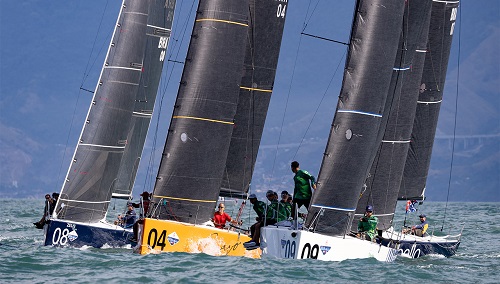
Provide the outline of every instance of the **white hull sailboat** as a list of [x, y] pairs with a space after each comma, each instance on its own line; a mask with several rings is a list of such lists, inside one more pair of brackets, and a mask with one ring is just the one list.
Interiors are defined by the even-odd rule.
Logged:
[[391, 262], [395, 260], [397, 256], [397, 252], [393, 249], [376, 243], [356, 238], [348, 235], [344, 236], [331, 236], [303, 230], [294, 230], [289, 227], [267, 226], [262, 229], [260, 246], [262, 250], [262, 258], [303, 259], [316, 259], [326, 261], [341, 261], [351, 259], [359, 259], [374, 258], [380, 261], [387, 262]]

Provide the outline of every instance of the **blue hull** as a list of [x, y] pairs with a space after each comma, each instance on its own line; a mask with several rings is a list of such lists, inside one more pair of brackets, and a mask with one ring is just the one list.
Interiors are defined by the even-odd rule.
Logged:
[[397, 249], [399, 254], [415, 258], [421, 257], [427, 255], [442, 255], [446, 257], [450, 257], [455, 254], [459, 246], [460, 240], [452, 241], [439, 242], [425, 241], [401, 240], [397, 241], [389, 239], [383, 239], [378, 239], [377, 243], [378, 242], [385, 246], [391, 247]]
[[128, 244], [135, 245], [135, 244], [128, 240], [133, 237], [132, 229], [124, 229], [120, 227], [112, 226], [108, 228], [91, 224], [85, 224], [56, 220], [52, 220], [48, 225], [45, 238], [45, 245], [58, 246], [64, 247], [67, 246], [76, 247], [89, 246], [99, 248], [106, 244], [112, 247], [120, 247]]

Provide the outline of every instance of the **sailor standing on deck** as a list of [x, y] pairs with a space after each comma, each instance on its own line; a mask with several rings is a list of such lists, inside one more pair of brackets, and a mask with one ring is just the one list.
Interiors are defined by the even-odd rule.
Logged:
[[299, 208], [303, 205], [308, 209], [312, 195], [312, 191], [311, 188], [316, 189], [315, 177], [306, 171], [299, 168], [299, 164], [296, 160], [291, 163], [291, 169], [294, 174], [295, 172], [294, 181], [295, 186], [294, 190], [292, 210], [292, 216], [295, 217], [295, 210]]

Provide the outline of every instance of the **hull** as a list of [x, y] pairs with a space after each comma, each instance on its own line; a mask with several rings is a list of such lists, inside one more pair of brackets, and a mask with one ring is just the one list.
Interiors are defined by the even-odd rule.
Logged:
[[367, 241], [348, 236], [329, 236], [311, 232], [299, 230], [292, 230], [287, 227], [268, 227], [262, 228], [261, 239], [262, 257], [293, 259], [306, 259], [311, 258], [326, 261], [341, 261], [349, 259], [357, 259], [374, 258], [380, 261], [387, 262], [391, 262], [395, 260], [397, 256], [397, 252], [395, 249], [372, 242]]
[[243, 256], [253, 258], [260, 258], [260, 250], [249, 251], [245, 250], [243, 243], [251, 240], [248, 236], [237, 232], [219, 229], [204, 225], [196, 225], [174, 221], [151, 219], [147, 217], [144, 221], [141, 240], [139, 242], [139, 253], [143, 254], [161, 252], [174, 252], [203, 253], [215, 256]]
[[453, 256], [456, 252], [460, 244], [460, 235], [452, 236], [442, 236], [444, 237], [432, 236], [419, 237], [417, 236], [404, 234], [401, 236], [398, 234], [392, 234], [389, 232], [385, 232], [379, 241], [382, 245], [395, 248], [398, 250], [398, 254], [404, 257], [417, 258], [427, 255], [441, 255], [447, 257]]
[[58, 220], [51, 220], [51, 222], [47, 225], [44, 245], [49, 246], [49, 245], [54, 246], [67, 247], [65, 246], [76, 247], [89, 246], [91, 247], [100, 248], [106, 245], [112, 247], [121, 247], [132, 243], [128, 239], [133, 236], [132, 228], [126, 229], [112, 224], [100, 222], [92, 224], [73, 222]]

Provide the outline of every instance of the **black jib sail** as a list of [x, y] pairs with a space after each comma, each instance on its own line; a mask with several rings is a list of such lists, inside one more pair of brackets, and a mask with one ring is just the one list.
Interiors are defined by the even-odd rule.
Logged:
[[312, 198], [305, 226], [313, 230], [329, 235], [342, 235], [349, 229], [362, 187], [374, 158], [373, 151], [377, 149], [380, 144], [379, 133], [385, 104], [390, 85], [400, 35], [404, 9], [404, 1], [380, 0], [360, 1], [356, 4], [342, 88], [319, 175], [317, 188]]
[[370, 204], [374, 207], [374, 215], [378, 217], [378, 229], [385, 230], [391, 227], [407, 154], [412, 130], [425, 56], [431, 11], [432, 0], [405, 1], [405, 11], [398, 52], [396, 58], [389, 93], [384, 112], [383, 124], [386, 124], [381, 144], [373, 163], [358, 203], [355, 216], [351, 228], [356, 231], [359, 217], [363, 216], [366, 206]]
[[219, 193], [233, 128], [242, 75], [248, 25], [248, 1], [216, 0], [200, 0], [199, 5], [181, 81], [154, 190], [153, 202], [160, 205], [155, 212], [155, 217], [196, 224], [206, 222], [212, 217]]
[[432, 6], [431, 20], [428, 39], [428, 50], [426, 54], [424, 69], [421, 81], [420, 92], [418, 100], [415, 119], [411, 136], [411, 140], [398, 197], [401, 200], [423, 200], [425, 191], [427, 178], [437, 124], [443, 93], [449, 57], [459, 1], [440, 1], [434, 0]]
[[127, 141], [127, 137], [143, 68], [146, 37], [149, 1], [123, 1], [122, 5], [105, 61], [83, 128], [56, 207], [57, 218], [82, 222], [96, 222], [104, 218], [109, 204], [120, 163]]
[[166, 54], [166, 49], [170, 38], [176, 0], [151, 0], [148, 16], [147, 29], [147, 41], [141, 78], [137, 95], [132, 119], [131, 128], [127, 137], [127, 144], [121, 162], [117, 179], [113, 186], [113, 198], [120, 198], [129, 199], [131, 195], [140, 160], [154, 108], [158, 88]]
[[250, 0], [250, 17], [243, 76], [241, 83], [237, 110], [234, 120], [234, 126], [221, 189], [220, 195], [228, 197], [243, 197], [249, 190], [250, 184], [261, 139], [268, 108], [272, 93], [285, 20], [287, 0], [277, 5], [274, 1], [262, 0]]

